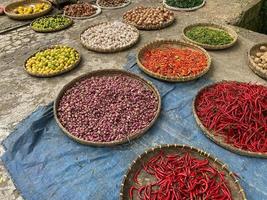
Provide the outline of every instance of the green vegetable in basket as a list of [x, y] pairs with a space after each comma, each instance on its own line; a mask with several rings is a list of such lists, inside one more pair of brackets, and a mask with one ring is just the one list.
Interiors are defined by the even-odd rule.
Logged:
[[51, 30], [60, 29], [64, 27], [72, 22], [71, 19], [64, 16], [58, 15], [54, 16], [42, 17], [33, 22], [32, 27], [35, 29], [42, 31], [47, 31]]
[[166, 4], [173, 7], [180, 8], [192, 8], [198, 6], [202, 4], [204, 0], [166, 0]]
[[223, 30], [206, 27], [201, 26], [197, 26], [192, 28], [184, 34], [190, 39], [202, 44], [213, 45], [223, 45], [231, 43], [234, 39], [232, 38], [230, 34]]

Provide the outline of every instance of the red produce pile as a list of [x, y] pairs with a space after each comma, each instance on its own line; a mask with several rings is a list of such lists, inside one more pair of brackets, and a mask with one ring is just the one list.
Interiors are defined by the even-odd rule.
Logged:
[[225, 138], [225, 142], [241, 149], [253, 152], [258, 152], [267, 153], [267, 87], [260, 85], [247, 83], [229, 82], [221, 82], [205, 89], [197, 96], [195, 105], [197, 116], [205, 127], [214, 134], [219, 135]]
[[97, 9], [90, 4], [88, 3], [83, 3], [84, 2], [75, 4], [67, 5], [64, 7], [64, 11], [67, 16], [76, 17], [85, 17], [90, 16], [94, 14], [95, 14]]
[[[165, 154], [162, 150], [159, 154], [154, 156], [147, 161], [141, 169], [137, 171], [133, 179], [135, 186], [132, 186], [129, 191], [129, 195], [130, 199], [151, 200], [216, 200], [232, 200], [231, 193], [227, 186], [223, 173], [212, 167], [207, 159], [203, 160], [194, 157], [187, 152], [183, 155], [173, 154]], [[148, 183], [148, 176], [141, 178], [140, 175], [145, 173], [150, 176], [150, 183]], [[141, 183], [142, 178], [143, 179], [146, 184]]]
[[153, 91], [144, 86], [144, 83], [140, 81], [124, 75], [92, 77], [78, 82], [64, 93], [63, 97], [60, 100], [58, 108], [58, 117], [62, 125], [72, 134], [77, 137], [88, 141], [107, 142], [124, 139], [133, 134], [147, 127], [154, 118], [159, 105], [158, 99], [153, 92]]

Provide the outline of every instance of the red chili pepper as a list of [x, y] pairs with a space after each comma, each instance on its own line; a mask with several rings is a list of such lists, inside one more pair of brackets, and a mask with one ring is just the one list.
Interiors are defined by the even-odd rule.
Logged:
[[[248, 83], [241, 83], [228, 81], [216, 84], [203, 90], [198, 96], [196, 100], [196, 113], [203, 124], [211, 133], [222, 136], [225, 140], [225, 142], [241, 149], [254, 152], [267, 153], [267, 87], [265, 86]], [[215, 107], [217, 112], [213, 112]]]
[[204, 53], [195, 50], [175, 48], [170, 46], [167, 46], [163, 48], [158, 48], [150, 50], [147, 50], [144, 54], [143, 60], [142, 64], [149, 70], [155, 73], [166, 76], [170, 77], [189, 76], [196, 75], [200, 73], [204, 70], [207, 65], [207, 59]]

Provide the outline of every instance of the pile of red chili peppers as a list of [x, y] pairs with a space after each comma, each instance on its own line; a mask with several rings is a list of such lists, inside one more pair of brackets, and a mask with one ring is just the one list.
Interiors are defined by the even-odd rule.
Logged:
[[[174, 154], [167, 154], [162, 151], [148, 160], [139, 171], [137, 171], [133, 179], [135, 183], [129, 190], [129, 195], [130, 199], [151, 200], [232, 200], [231, 193], [226, 184], [224, 174], [220, 172], [210, 165], [207, 159], [203, 160], [195, 158], [188, 153], [182, 155]], [[141, 178], [140, 174], [146, 173], [149, 177], [150, 183], [147, 183], [147, 178]]]
[[205, 127], [214, 134], [222, 136], [225, 138], [225, 142], [241, 149], [253, 152], [258, 152], [267, 153], [267, 87], [260, 85], [247, 83], [229, 82], [222, 82], [206, 88], [197, 97], [195, 106], [197, 115]]
[[169, 46], [162, 48], [158, 48], [147, 50], [144, 54], [142, 63], [148, 70], [153, 72], [157, 74], [169, 77], [177, 77], [192, 76], [197, 75], [203, 71], [207, 66], [207, 59], [204, 53], [195, 50], [187, 49], [182, 49], [176, 48]]

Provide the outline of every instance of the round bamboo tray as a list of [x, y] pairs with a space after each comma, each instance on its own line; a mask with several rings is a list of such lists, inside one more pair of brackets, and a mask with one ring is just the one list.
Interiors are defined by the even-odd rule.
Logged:
[[[193, 156], [199, 159], [206, 159], [209, 161], [210, 165], [217, 169], [225, 174], [225, 179], [227, 183], [232, 196], [233, 200], [247, 200], [245, 193], [234, 173], [229, 170], [226, 164], [222, 162], [208, 153], [196, 148], [190, 146], [174, 144], [172, 145], [161, 145], [150, 149], [144, 152], [143, 154], [139, 155], [137, 159], [133, 161], [124, 177], [121, 187], [120, 196], [120, 200], [126, 200], [130, 199], [129, 196], [129, 190], [132, 185], [134, 185], [132, 181], [137, 170], [139, 170], [143, 165], [146, 162], [153, 156], [162, 151], [168, 153], [173, 153], [182, 155], [188, 152]], [[143, 183], [148, 183], [151, 177], [151, 176], [145, 173], [139, 175], [142, 175], [142, 180], [139, 180], [140, 185], [139, 186]]]
[[[171, 82], [181, 82], [193, 80], [198, 78], [202, 76], [207, 73], [210, 68], [211, 62], [211, 58], [205, 49], [204, 49], [193, 44], [182, 42], [178, 40], [158, 40], [147, 44], [140, 49], [137, 55], [137, 63], [139, 68], [144, 72], [150, 76], [155, 78], [158, 79]], [[158, 74], [147, 69], [142, 63], [144, 53], [149, 49], [158, 48], [163, 48], [170, 45], [179, 48], [187, 48], [198, 51], [202, 53], [206, 56], [207, 60], [207, 65], [205, 69], [200, 73], [196, 75], [192, 76], [184, 76], [170, 77]]]
[[127, 20], [123, 18], [123, 22], [124, 22], [131, 25], [136, 27], [137, 29], [142, 30], [159, 30], [167, 27], [174, 23], [175, 19], [175, 18], [173, 15], [172, 18], [168, 21], [158, 25], [138, 25], [137, 23]]
[[39, 18], [35, 19], [30, 25], [31, 29], [35, 31], [36, 32], [43, 33], [47, 33], [60, 31], [66, 29], [72, 25], [73, 24], [73, 20], [69, 17], [65, 16], [64, 17], [69, 19], [70, 21], [70, 22], [62, 26], [55, 29], [39, 29], [34, 27], [33, 24], [39, 20], [39, 19], [52, 17], [56, 17], [56, 15], [52, 15], [50, 16], [46, 16]]
[[195, 98], [194, 98], [192, 106], [194, 118], [195, 118], [196, 122], [201, 129], [202, 129], [202, 133], [212, 141], [217, 144], [226, 149], [238, 154], [246, 156], [254, 157], [267, 158], [267, 153], [260, 153], [243, 150], [226, 143], [223, 137], [217, 134], [215, 134], [215, 132], [211, 130], [209, 130], [203, 125], [196, 112], [196, 100], [202, 91], [206, 89], [222, 82], [225, 82], [223, 81], [212, 84], [204, 87], [200, 90], [199, 91]]
[[[161, 106], [161, 100], [160, 95], [158, 91], [154, 85], [150, 82], [146, 80], [135, 74], [128, 72], [124, 70], [111, 69], [107, 69], [105, 70], [99, 70], [93, 71], [78, 77], [74, 79], [63, 87], [57, 96], [54, 103], [54, 116], [56, 121], [58, 125], [65, 134], [72, 139], [77, 142], [86, 145], [96, 146], [99, 147], [110, 146], [114, 146], [132, 141], [133, 140], [140, 137], [144, 134], [150, 129], [157, 119], [159, 115]], [[64, 94], [66, 90], [67, 90], [71, 87], [77, 82], [83, 79], [99, 76], [112, 76], [114, 75], [124, 75], [137, 80], [141, 81], [144, 85], [146, 87], [153, 91], [154, 95], [157, 97], [158, 101], [158, 106], [157, 111], [154, 117], [154, 118], [147, 127], [137, 132], [132, 134], [126, 138], [120, 140], [116, 140], [109, 142], [97, 142], [84, 140], [77, 137], [73, 135], [61, 125], [60, 121], [57, 116], [57, 108], [59, 104], [59, 102], [61, 98]]]
[[175, 7], [171, 6], [166, 3], [166, 0], [163, 0], [163, 5], [167, 8], [171, 10], [178, 11], [194, 11], [204, 6], [206, 2], [206, 0], [202, 0], [204, 1], [199, 5], [194, 7], [188, 8], [183, 8]]
[[[211, 50], [220, 50], [225, 49], [231, 47], [237, 42], [238, 36], [236, 32], [232, 29], [226, 26], [221, 25], [217, 24], [209, 23], [197, 23], [188, 26], [183, 29], [183, 38], [187, 41], [191, 43], [195, 44], [204, 48], [204, 49]], [[195, 41], [189, 38], [185, 35], [187, 31], [188, 31], [194, 27], [198, 27], [196, 26], [202, 26], [214, 29], [221, 30], [222, 30], [228, 33], [233, 39], [233, 40], [231, 43], [223, 45], [215, 45], [203, 44]]]
[[80, 17], [76, 17], [70, 16], [65, 13], [65, 12], [64, 10], [63, 16], [66, 16], [73, 19], [78, 20], [88, 19], [93, 18], [97, 16], [102, 12], [100, 7], [93, 5], [92, 6], [97, 9], [95, 14], [88, 16]]
[[83, 42], [82, 37], [83, 33], [89, 29], [97, 26], [103, 24], [107, 24], [110, 22], [101, 22], [103, 23], [98, 23], [90, 26], [85, 29], [80, 35], [80, 40], [83, 46], [89, 50], [101, 53], [113, 53], [125, 50], [133, 46], [137, 43], [139, 39], [139, 35], [140, 35], [138, 30], [137, 30], [134, 26], [128, 25], [132, 27], [133, 31], [137, 33], [136, 35], [137, 35], [132, 42], [125, 46], [123, 46], [116, 48], [101, 48], [88, 45]]
[[99, 4], [99, 0], [97, 0], [96, 3], [96, 5], [102, 9], [110, 10], [123, 8], [129, 5], [130, 3], [131, 5], [131, 0], [129, 0], [123, 4], [119, 6], [114, 7], [110, 7], [102, 6]]
[[267, 43], [259, 43], [250, 48], [250, 50], [248, 52], [248, 61], [250, 69], [256, 74], [262, 78], [267, 80], [267, 69], [263, 69], [263, 68], [258, 66], [251, 57], [251, 56], [255, 56], [255, 55], [259, 50], [260, 46], [267, 46]]
[[48, 78], [60, 75], [70, 71], [76, 67], [77, 67], [81, 60], [81, 54], [75, 49], [79, 54], [79, 59], [75, 62], [77, 63], [72, 64], [70, 67], [59, 72], [52, 73], [47, 75], [37, 73], [33, 73], [27, 70], [26, 68], [26, 64], [29, 59], [34, 56], [39, 52], [43, 51], [47, 49], [51, 49], [55, 47], [56, 46], [67, 46], [65, 45], [54, 45], [49, 47], [48, 47], [41, 49], [43, 50], [38, 51], [25, 60], [24, 65], [24, 70], [30, 75], [34, 77], [44, 78]]
[[[27, 20], [37, 18], [42, 16], [48, 13], [52, 10], [52, 5], [49, 1], [43, 0], [22, 0], [24, 1], [19, 1], [12, 3], [8, 4], [5, 8], [4, 11], [7, 16], [13, 19], [20, 20]], [[38, 3], [45, 3], [49, 5], [48, 9], [42, 11], [34, 14], [22, 15], [14, 13], [13, 10], [20, 6], [27, 6], [36, 4]]]

